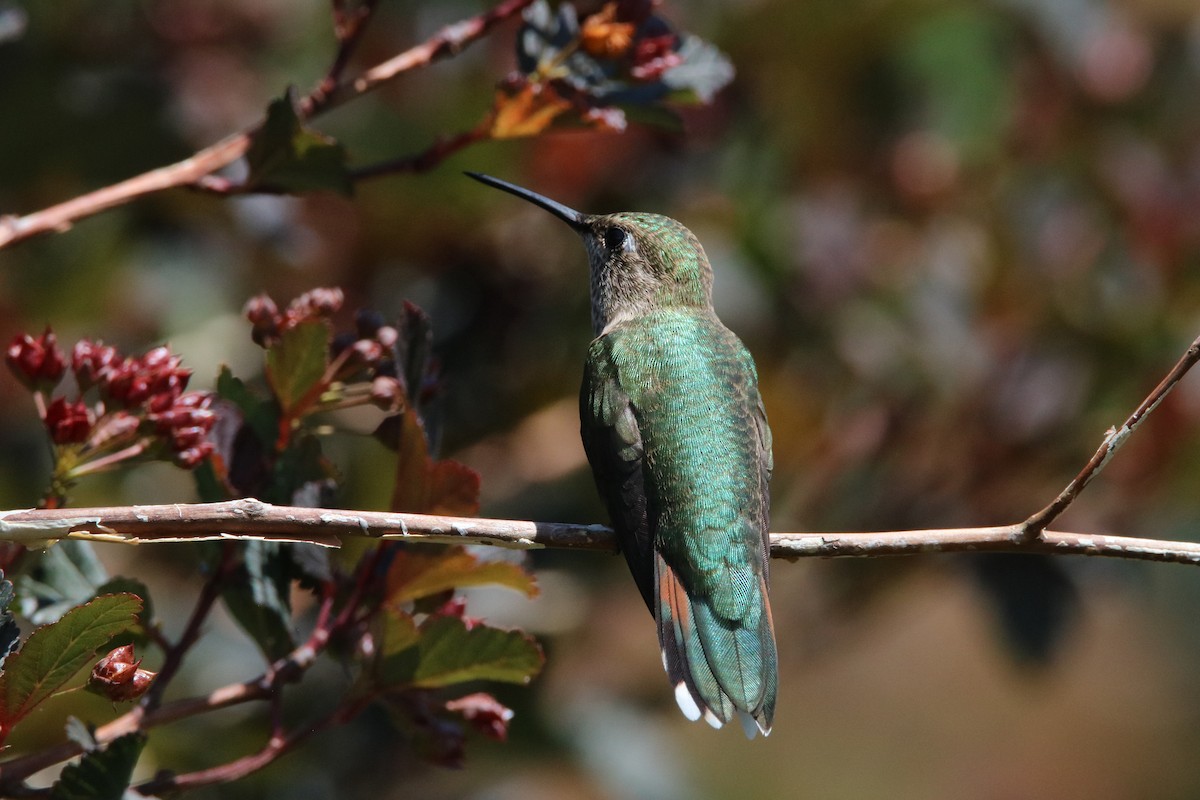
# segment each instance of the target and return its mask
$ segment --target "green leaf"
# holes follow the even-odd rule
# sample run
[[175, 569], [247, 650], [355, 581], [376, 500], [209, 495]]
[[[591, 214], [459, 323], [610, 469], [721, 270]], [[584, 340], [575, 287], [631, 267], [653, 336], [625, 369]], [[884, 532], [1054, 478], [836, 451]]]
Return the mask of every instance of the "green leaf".
[[50, 797], [54, 800], [122, 800], [130, 784], [133, 771], [146, 740], [145, 733], [130, 733], [113, 740], [106, 748], [86, 753], [79, 763], [66, 766], [51, 790]]
[[[321, 391], [313, 389], [323, 380], [328, 364], [328, 354], [331, 330], [327, 320], [308, 320], [282, 332], [278, 340], [268, 350], [266, 362], [267, 378], [284, 414], [291, 417], [303, 409], [298, 407], [302, 401], [314, 401]], [[267, 442], [275, 441], [273, 435]]]
[[72, 608], [96, 595], [98, 587], [108, 580], [108, 574], [96, 555], [91, 543], [69, 539], [60, 542], [36, 555], [37, 561], [29, 572], [17, 578], [17, 588], [20, 598], [21, 613], [32, 622], [39, 625], [55, 621]]
[[216, 385], [217, 392], [220, 397], [233, 403], [242, 413], [245, 421], [260, 441], [267, 445], [273, 443], [278, 435], [279, 416], [278, 409], [274, 402], [263, 398], [249, 389], [242, 380], [234, 376], [228, 366], [223, 366], [219, 374]]
[[415, 657], [399, 653], [392, 658], [393, 670], [387, 673], [388, 682], [418, 688], [435, 688], [475, 680], [487, 680], [525, 684], [540, 671], [544, 658], [540, 647], [534, 639], [520, 631], [508, 631], [477, 624], [470, 628], [461, 618], [450, 616], [430, 617], [419, 629], [420, 638], [414, 647]]
[[330, 504], [332, 496], [326, 497], [337, 475], [335, 468], [322, 452], [320, 439], [314, 434], [302, 430], [291, 438], [288, 446], [275, 462], [270, 484], [260, 496], [268, 502], [309, 507], [322, 507]]
[[0, 677], [0, 720], [5, 728], [9, 728], [54, 693], [83, 667], [94, 659], [97, 649], [111, 640], [113, 636], [131, 626], [142, 607], [142, 599], [130, 594], [116, 594], [101, 596], [68, 612], [56, 622], [41, 626], [32, 633], [19, 651], [8, 658], [4, 672]]
[[501, 585], [521, 592], [530, 597], [537, 596], [538, 590], [533, 576], [517, 564], [505, 561], [483, 561], [461, 547], [453, 547], [443, 551], [427, 548], [399, 551], [388, 570], [386, 595], [389, 602], [398, 603], [413, 600], [456, 588], [485, 585]]
[[279, 542], [255, 540], [246, 542], [243, 560], [239, 572], [222, 593], [227, 608], [246, 633], [257, 643], [269, 659], [274, 660], [286, 655], [294, 646], [289, 595], [291, 575], [291, 560], [285, 545]]
[[141, 599], [142, 603], [142, 609], [138, 616], [140, 622], [144, 625], [152, 624], [153, 617], [153, 606], [147, 585], [143, 582], [134, 578], [117, 576], [102, 584], [96, 591], [96, 595], [118, 594], [122, 593], [131, 594]]
[[14, 591], [13, 584], [2, 576], [4, 571], [0, 570], [0, 667], [19, 641], [20, 631], [12, 613], [7, 609], [14, 597]]
[[377, 615], [374, 625], [373, 636], [377, 652], [375, 664], [375, 680], [381, 685], [392, 685], [404, 682], [415, 670], [418, 652], [415, 646], [419, 639], [419, 631], [411, 615], [392, 607], [385, 607], [381, 613]]
[[353, 191], [353, 183], [346, 165], [345, 149], [332, 138], [304, 126], [296, 113], [294, 92], [290, 89], [286, 95], [269, 104], [263, 125], [253, 134], [246, 156], [249, 172], [244, 186], [250, 190], [292, 193], [319, 190], [333, 191], [349, 196]]

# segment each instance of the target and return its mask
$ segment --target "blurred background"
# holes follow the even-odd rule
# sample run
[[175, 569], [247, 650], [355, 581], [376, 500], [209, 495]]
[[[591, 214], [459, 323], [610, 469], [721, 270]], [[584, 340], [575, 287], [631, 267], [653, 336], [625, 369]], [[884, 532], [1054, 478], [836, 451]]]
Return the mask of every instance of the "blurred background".
[[[392, 313], [408, 298], [431, 314], [445, 381], [441, 451], [482, 473], [484, 516], [572, 522], [605, 522], [578, 440], [577, 389], [590, 329], [584, 252], [572, 232], [541, 211], [461, 177], [463, 168], [494, 173], [586, 211], [648, 210], [679, 218], [701, 237], [716, 268], [716, 310], [754, 352], [775, 437], [774, 531], [832, 531], [986, 525], [1019, 521], [1050, 501], [1200, 332], [1200, 14], [1193, 0], [738, 0], [664, 4], [662, 14], [724, 50], [738, 75], [709, 107], [685, 109], [680, 133], [633, 126], [624, 134], [569, 132], [471, 147], [431, 173], [363, 182], [353, 196], [222, 198], [170, 190], [79, 223], [73, 230], [0, 252], [0, 337], [53, 325], [63, 343], [95, 336], [134, 353], [168, 340], [206, 387], [222, 362], [248, 377], [260, 368], [240, 307], [264, 290], [282, 303], [313, 286], [343, 286], [348, 304]], [[517, 710], [508, 744], [473, 740], [462, 772], [425, 765], [377, 713], [314, 741], [220, 797], [633, 798], [1188, 798], [1200, 795], [1200, 573], [1178, 566], [1077, 559], [934, 557], [773, 564], [773, 595], [783, 682], [774, 735], [753, 742], [682, 719], [663, 676], [652, 624], [619, 557], [545, 551], [530, 558], [544, 591], [538, 600], [477, 591], [471, 613], [536, 632], [549, 655], [545, 672], [530, 688], [500, 687], [498, 696]], [[327, 5], [319, 0], [58, 0], [54, 4], [0, 0], [0, 213], [27, 213], [180, 158], [254, 122], [287, 85], [312, 87], [334, 50]], [[1194, 540], [1200, 516], [1200, 377], [1188, 378], [1055, 527], [1066, 530]], [[477, 124], [513, 63], [513, 22], [457, 57], [410, 74], [318, 121], [361, 164], [409, 153]], [[139, 768], [200, 769], [261, 747], [262, 709], [237, 709], [155, 733]], [[0, 507], [29, 507], [40, 497], [49, 463], [29, 396], [7, 372], [0, 376]], [[357, 59], [371, 65], [489, 3], [443, 0], [383, 4]], [[99, 551], [110, 567], [147, 580], [166, 619], [190, 608], [193, 558], [180, 546], [112, 548]], [[216, 622], [173, 693], [198, 692], [257, 674], [260, 656], [229, 622]], [[343, 506], [381, 509], [389, 498], [390, 455], [367, 436], [346, 432], [328, 443], [346, 478]], [[190, 500], [189, 476], [158, 466], [82, 484], [77, 505]], [[61, 738], [60, 720], [47, 711], [46, 740]]]

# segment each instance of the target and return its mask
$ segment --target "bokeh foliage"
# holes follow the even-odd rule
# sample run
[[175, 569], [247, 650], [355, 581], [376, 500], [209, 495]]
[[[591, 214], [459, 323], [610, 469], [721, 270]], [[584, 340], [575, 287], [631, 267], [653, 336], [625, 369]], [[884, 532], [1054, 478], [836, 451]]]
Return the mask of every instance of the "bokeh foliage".
[[[583, 210], [647, 209], [680, 218], [700, 236], [717, 267], [717, 309], [756, 354], [776, 441], [775, 530], [849, 530], [1011, 522], [1043, 505], [1199, 332], [1200, 41], [1194, 4], [1162, 0], [753, 2], [666, 4], [664, 14], [724, 50], [738, 75], [709, 107], [682, 110], [679, 131], [631, 124], [625, 133], [578, 131], [476, 146], [431, 173], [363, 182], [350, 200], [330, 194], [224, 199], [181, 191], [149, 198], [0, 254], [0, 316], [13, 334], [52, 323], [64, 339], [98, 335], [134, 352], [168, 339], [201, 379], [247, 352], [237, 310], [261, 289], [284, 298], [318, 285], [343, 285], [352, 307], [397, 308], [406, 297], [429, 311], [447, 388], [439, 422], [442, 450], [482, 473], [483, 515], [570, 521], [602, 520], [577, 440], [574, 398], [589, 330], [582, 254], [569, 232], [464, 180], [460, 167], [500, 174]], [[956, 558], [776, 565], [773, 575], [784, 684], [775, 735], [753, 745], [683, 724], [670, 704], [647, 618], [616, 559], [540, 553], [543, 599], [526, 607], [495, 601], [495, 612], [548, 637], [548, 674], [528, 696], [503, 695], [519, 719], [504, 750], [481, 750], [463, 775], [424, 772], [370, 719], [340, 740], [315, 742], [307, 758], [247, 782], [246, 792], [377, 796], [736, 797], [808, 794], [824, 797], [1188, 797], [1200, 786], [1191, 753], [1199, 745], [1195, 576], [1180, 567]], [[0, 20], [27, 19], [1, 46], [0, 211], [27, 212], [180, 157], [254, 121], [288, 85], [311, 86], [332, 49], [325, 4], [256, 2], [6, 2]], [[514, 26], [476, 47], [338, 111], [320, 123], [361, 164], [423, 149], [439, 135], [470, 129], [494, 103], [497, 81], [514, 68]], [[1195, 538], [1198, 392], [1189, 378], [1062, 521], [1064, 529]], [[40, 438], [23, 390], [0, 379], [0, 502], [28, 506], [39, 491]], [[384, 3], [359, 58], [369, 64], [482, 6], [479, 2]], [[345, 505], [382, 506], [390, 491], [383, 447], [344, 436]], [[189, 499], [190, 484], [150, 472], [81, 488], [76, 503]], [[193, 579], [183, 556], [147, 548], [101, 555], [152, 584]], [[199, 725], [213, 756], [246, 748], [245, 735]], [[237, 674], [233, 633], [212, 632], [211, 658]], [[186, 762], [183, 739], [149, 745]]]

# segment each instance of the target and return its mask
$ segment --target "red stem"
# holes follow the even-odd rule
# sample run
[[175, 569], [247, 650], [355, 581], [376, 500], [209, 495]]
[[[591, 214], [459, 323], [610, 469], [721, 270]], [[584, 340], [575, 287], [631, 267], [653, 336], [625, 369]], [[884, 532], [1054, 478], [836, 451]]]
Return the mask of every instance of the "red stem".
[[203, 624], [220, 594], [221, 588], [233, 566], [235, 542], [225, 542], [222, 546], [220, 559], [213, 572], [203, 586], [191, 615], [177, 643], [166, 651], [165, 660], [153, 684], [141, 702], [141, 709], [145, 712], [151, 711], [159, 705], [163, 694], [169, 683], [177, 673], [186, 654], [198, 639]]
[[[202, 186], [212, 189], [215, 183], [207, 178], [244, 156], [260, 123], [232, 135], [184, 160], [97, 190], [45, 209], [22, 216], [0, 214], [0, 249], [40, 235], [68, 230], [75, 222], [143, 196], [169, 188], [184, 186]], [[494, 25], [515, 15], [531, 4], [534, 0], [505, 0], [492, 9], [444, 28], [429, 39], [366, 71], [352, 80], [339, 83], [331, 89], [324, 88], [324, 81], [300, 102], [301, 118], [309, 119], [365, 93], [402, 73], [458, 53], [462, 48], [486, 34]], [[329, 73], [344, 69], [338, 58], [348, 59], [361, 32], [360, 28], [342, 41]]]

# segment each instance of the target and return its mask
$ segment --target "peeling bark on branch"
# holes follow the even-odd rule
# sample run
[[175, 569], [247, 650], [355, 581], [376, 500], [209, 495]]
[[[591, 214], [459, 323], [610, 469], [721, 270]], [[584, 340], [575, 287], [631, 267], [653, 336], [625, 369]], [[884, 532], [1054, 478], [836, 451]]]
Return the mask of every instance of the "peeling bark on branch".
[[[616, 535], [605, 526], [280, 506], [247, 499], [207, 504], [180, 504], [121, 507], [17, 510], [0, 513], [0, 539], [40, 547], [63, 537], [128, 544], [240, 539], [265, 539], [311, 543], [337, 548], [348, 537], [497, 546], [514, 549], [554, 548], [617, 552]], [[1013, 525], [971, 528], [841, 533], [772, 533], [772, 556], [785, 559], [893, 556], [940, 552], [1008, 552], [1085, 555], [1200, 565], [1200, 543], [1043, 530], [1039, 540], [1026, 539], [1026, 522]]]

